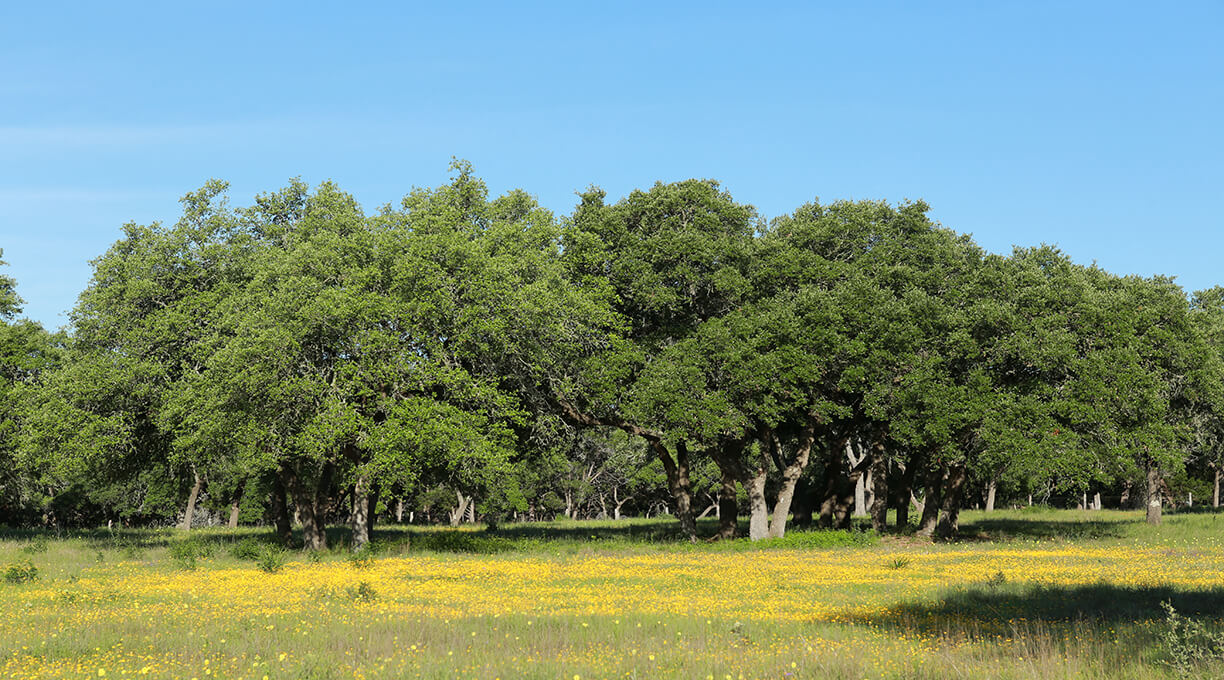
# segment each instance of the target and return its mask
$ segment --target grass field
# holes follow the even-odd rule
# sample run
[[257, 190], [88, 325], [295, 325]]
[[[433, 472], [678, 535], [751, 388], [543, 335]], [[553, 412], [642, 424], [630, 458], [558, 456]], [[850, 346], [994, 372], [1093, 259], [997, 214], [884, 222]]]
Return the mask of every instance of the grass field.
[[[0, 677], [359, 678], [1063, 678], [1224, 677], [1215, 631], [1224, 631], [1224, 521], [1216, 514], [1171, 514], [1161, 527], [1146, 527], [1139, 512], [966, 512], [961, 542], [943, 544], [867, 533], [793, 532], [780, 541], [685, 544], [675, 540], [671, 523], [660, 521], [589, 522], [502, 526], [498, 531], [382, 527], [377, 533], [379, 551], [354, 558], [341, 549], [326, 554], [280, 553], [265, 546], [271, 535], [257, 530], [89, 532], [63, 538], [32, 532], [0, 532]], [[1207, 627], [1201, 636], [1180, 634], [1160, 604], [1164, 602]]]

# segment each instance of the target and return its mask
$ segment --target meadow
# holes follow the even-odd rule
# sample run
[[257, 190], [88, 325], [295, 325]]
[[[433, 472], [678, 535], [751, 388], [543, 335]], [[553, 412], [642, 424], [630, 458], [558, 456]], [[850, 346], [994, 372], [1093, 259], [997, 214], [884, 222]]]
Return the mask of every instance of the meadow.
[[17, 530], [0, 533], [0, 677], [327, 678], [1014, 678], [1127, 678], [1224, 677], [1219, 637], [1224, 629], [1224, 521], [1215, 513], [1174, 513], [1159, 527], [1146, 526], [1138, 512], [1102, 511], [966, 511], [961, 541], [946, 544], [866, 532], [791, 532], [784, 539], [690, 544], [679, 541], [667, 520], [504, 525], [495, 530], [380, 526], [374, 549], [353, 556], [343, 549], [344, 532], [334, 531], [332, 552], [284, 552], [271, 546], [271, 533], [263, 530], [101, 530], [60, 535]]

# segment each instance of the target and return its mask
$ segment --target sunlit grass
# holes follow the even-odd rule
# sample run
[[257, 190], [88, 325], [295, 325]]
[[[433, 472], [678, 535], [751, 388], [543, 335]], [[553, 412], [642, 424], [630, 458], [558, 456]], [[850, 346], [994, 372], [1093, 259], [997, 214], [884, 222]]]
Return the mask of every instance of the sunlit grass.
[[[100, 534], [47, 540], [44, 549], [28, 549], [39, 536], [22, 533], [0, 543], [0, 565], [28, 561], [39, 569], [37, 581], [0, 585], [0, 677], [151, 677], [588, 678], [716, 678], [1173, 677], [1162, 662], [1160, 600], [1172, 600], [1181, 612], [1217, 616], [1224, 608], [1224, 551], [1219, 550], [1216, 515], [1170, 515], [1164, 527], [1147, 529], [1136, 512], [1098, 515], [1104, 529], [1076, 539], [1076, 513], [969, 513], [964, 522], [969, 541], [935, 545], [907, 537], [810, 534], [765, 546], [744, 543], [691, 545], [667, 539], [667, 522], [575, 523], [503, 527], [501, 532], [385, 529], [378, 536], [383, 549], [371, 560], [348, 560], [342, 550], [315, 556], [295, 552], [274, 574], [261, 569], [246, 539], [271, 540], [261, 530]], [[168, 544], [188, 540], [202, 546], [194, 570], [171, 558]], [[1224, 668], [1203, 668], [1204, 678]]]

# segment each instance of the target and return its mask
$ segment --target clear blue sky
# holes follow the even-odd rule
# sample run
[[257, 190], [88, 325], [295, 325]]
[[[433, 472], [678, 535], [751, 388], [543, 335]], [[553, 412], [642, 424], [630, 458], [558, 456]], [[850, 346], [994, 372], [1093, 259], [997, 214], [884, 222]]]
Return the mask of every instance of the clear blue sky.
[[469, 159], [495, 192], [521, 186], [561, 215], [573, 209], [574, 192], [595, 183], [616, 197], [659, 180], [711, 177], [770, 217], [815, 198], [925, 198], [935, 218], [997, 252], [1043, 242], [1056, 243], [1077, 260], [1121, 273], [1174, 275], [1189, 290], [1223, 283], [1224, 223], [1224, 2], [1209, 2], [735, 3], [464, 3], [457, 5], [265, 3], [5, 3], [0, 12], [0, 243], [30, 317], [56, 329], [91, 275], [88, 263], [117, 238], [123, 222], [175, 221], [178, 197], [212, 177], [230, 180], [236, 205], [297, 175], [311, 183], [333, 179], [371, 210], [417, 187], [443, 183], [451, 156]]

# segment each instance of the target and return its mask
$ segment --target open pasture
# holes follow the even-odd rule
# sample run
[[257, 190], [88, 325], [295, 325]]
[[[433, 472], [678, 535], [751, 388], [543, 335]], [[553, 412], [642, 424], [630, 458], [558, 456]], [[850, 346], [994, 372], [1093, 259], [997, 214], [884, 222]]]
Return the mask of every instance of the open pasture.
[[[353, 557], [340, 550], [322, 554], [276, 553], [261, 543], [269, 537], [257, 531], [97, 532], [61, 538], [32, 533], [9, 533], [0, 544], [0, 566], [18, 568], [0, 588], [0, 677], [339, 678], [1083, 678], [1220, 677], [1224, 667], [1211, 658], [1177, 668], [1164, 601], [1216, 631], [1224, 608], [1224, 556], [1217, 514], [1175, 514], [1162, 527], [1147, 527], [1135, 512], [1069, 512], [968, 514], [962, 542], [932, 544], [905, 537], [795, 532], [778, 541], [687, 544], [670, 539], [670, 523], [655, 521], [507, 525], [495, 532], [388, 528], [378, 531], [380, 551]], [[28, 564], [38, 572], [30, 581], [18, 575]], [[1211, 645], [1192, 646], [1210, 657]]]

